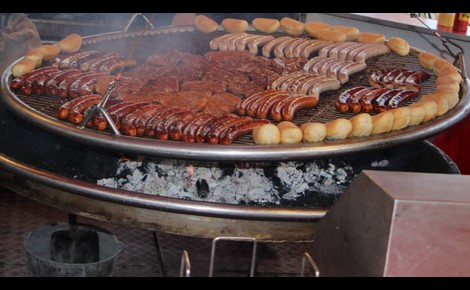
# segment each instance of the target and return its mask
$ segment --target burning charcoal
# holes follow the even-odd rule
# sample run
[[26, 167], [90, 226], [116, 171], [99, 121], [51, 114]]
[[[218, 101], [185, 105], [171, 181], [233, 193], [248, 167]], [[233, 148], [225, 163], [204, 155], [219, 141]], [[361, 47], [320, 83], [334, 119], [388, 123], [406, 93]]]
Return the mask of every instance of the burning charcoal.
[[127, 176], [132, 174], [132, 173], [131, 169], [126, 167], [127, 168], [125, 168], [117, 174], [115, 178], [117, 179], [115, 180], [123, 179], [127, 179]]
[[168, 176], [168, 175], [165, 171], [165, 170], [157, 166], [155, 167], [155, 171], [160, 178], [163, 178]]
[[205, 179], [198, 179], [196, 183], [197, 193], [200, 198], [207, 198], [210, 192], [208, 183], [207, 182]]
[[153, 163], [151, 159], [147, 158], [145, 158], [142, 160], [142, 164], [135, 169], [139, 170], [142, 174], [146, 174], [153, 171], [154, 169]]
[[236, 167], [232, 164], [221, 164], [220, 166], [222, 170], [222, 177], [229, 176], [233, 175], [235, 168]]
[[278, 190], [282, 188], [282, 184], [281, 180], [277, 175], [277, 163], [276, 165], [264, 167], [263, 170], [265, 176], [271, 180], [274, 188], [278, 189]]

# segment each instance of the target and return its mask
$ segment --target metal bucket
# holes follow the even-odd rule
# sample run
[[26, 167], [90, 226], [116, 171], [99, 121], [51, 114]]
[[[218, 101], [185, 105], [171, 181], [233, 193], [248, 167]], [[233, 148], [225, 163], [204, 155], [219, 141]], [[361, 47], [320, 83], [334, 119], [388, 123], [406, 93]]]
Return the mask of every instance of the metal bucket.
[[53, 223], [26, 234], [24, 241], [24, 246], [27, 252], [28, 266], [33, 276], [38, 277], [113, 277], [114, 271], [117, 259], [123, 247], [122, 243], [113, 235], [107, 231], [93, 226], [79, 224]]

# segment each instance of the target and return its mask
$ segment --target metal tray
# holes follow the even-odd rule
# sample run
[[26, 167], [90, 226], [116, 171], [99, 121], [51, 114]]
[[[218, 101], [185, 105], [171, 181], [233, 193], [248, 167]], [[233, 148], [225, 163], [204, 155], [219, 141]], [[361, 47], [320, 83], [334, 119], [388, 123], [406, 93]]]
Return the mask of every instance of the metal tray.
[[[191, 144], [183, 142], [167, 141], [140, 137], [118, 136], [109, 131], [99, 131], [87, 128], [81, 129], [74, 125], [57, 119], [54, 112], [63, 101], [57, 98], [34, 96], [22, 96], [10, 90], [11, 72], [12, 63], [4, 72], [1, 81], [2, 99], [12, 111], [25, 120], [65, 138], [119, 152], [139, 155], [194, 160], [237, 161], [270, 161], [310, 159], [346, 155], [391, 147], [430, 137], [452, 126], [468, 115], [470, 108], [468, 90], [469, 80], [465, 78], [465, 82], [461, 89], [461, 99], [455, 108], [446, 114], [422, 125], [374, 136], [341, 140], [331, 140], [310, 144], [304, 143], [289, 145], [272, 145], [268, 146], [254, 145], [251, 136], [246, 136], [229, 145]], [[150, 54], [163, 53], [169, 48], [177, 48], [183, 52], [202, 53], [209, 51], [208, 44], [210, 39], [224, 32], [218, 31], [212, 34], [207, 34], [196, 31], [193, 27], [180, 27], [176, 28], [160, 28], [148, 31], [139, 42], [135, 55], [138, 61], [143, 61]], [[113, 50], [127, 55], [132, 48], [139, 33], [113, 32], [84, 38], [83, 49]], [[351, 80], [341, 90], [363, 83], [368, 72], [375, 68], [400, 65], [412, 69], [421, 69], [417, 60], [419, 49], [413, 48], [411, 55], [405, 58], [390, 54], [368, 61], [368, 68], [365, 72], [352, 76]], [[312, 110], [299, 112], [292, 122], [300, 124], [311, 121], [326, 122], [340, 117], [349, 118], [353, 114], [339, 114], [334, 110], [335, 93], [322, 93], [320, 105]], [[423, 93], [432, 93], [434, 89], [434, 76], [423, 87]]]

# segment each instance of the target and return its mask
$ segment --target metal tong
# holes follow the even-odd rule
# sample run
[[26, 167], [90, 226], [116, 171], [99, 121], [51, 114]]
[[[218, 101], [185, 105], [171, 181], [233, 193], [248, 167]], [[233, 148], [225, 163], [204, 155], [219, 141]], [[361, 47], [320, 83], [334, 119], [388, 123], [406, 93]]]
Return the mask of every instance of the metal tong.
[[132, 23], [139, 14], [142, 15], [147, 22], [147, 24], [138, 37], [135, 42], [133, 47], [126, 60], [125, 64], [115, 76], [109, 84], [105, 93], [103, 97], [97, 105], [94, 105], [93, 109], [85, 116], [79, 127], [81, 129], [85, 128], [86, 124], [98, 113], [100, 113], [103, 115], [113, 131], [117, 135], [121, 135], [114, 122], [108, 112], [104, 108], [113, 91], [115, 88], [117, 82], [120, 78], [124, 69], [134, 53], [136, 48], [138, 45], [138, 41], [141, 40], [146, 31], [151, 27], [153, 28], [151, 21], [154, 15], [153, 14], [150, 20], [149, 20], [140, 13], [134, 14], [129, 23], [128, 26]]
[[[442, 44], [447, 50], [449, 53], [454, 59], [453, 63], [456, 67], [458, 63], [461, 70], [461, 74], [464, 79], [466, 78], [466, 71], [464, 57], [464, 51], [462, 47], [458, 44], [451, 40], [447, 37], [443, 36], [437, 31], [428, 26], [424, 21], [422, 21], [416, 13], [410, 13], [410, 18], [415, 18], [419, 21], [430, 30], [434, 33], [433, 34], [441, 40]], [[454, 46], [460, 50], [460, 51], [456, 53], [452, 51], [452, 50], [449, 45], [449, 44]]]

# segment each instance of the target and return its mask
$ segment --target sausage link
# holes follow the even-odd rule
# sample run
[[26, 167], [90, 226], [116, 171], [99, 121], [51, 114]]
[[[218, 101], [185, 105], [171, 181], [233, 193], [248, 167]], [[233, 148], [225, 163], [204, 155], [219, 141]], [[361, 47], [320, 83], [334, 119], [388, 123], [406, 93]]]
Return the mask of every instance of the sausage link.
[[286, 103], [282, 110], [282, 117], [284, 121], [291, 121], [294, 117], [295, 113], [300, 109], [313, 108], [317, 106], [319, 102], [319, 98], [316, 96], [298, 96], [294, 99], [293, 99]]
[[368, 66], [364, 63], [359, 63], [355, 62], [347, 65], [340, 69], [337, 75], [339, 77], [337, 77], [341, 84], [344, 84], [349, 81], [349, 76], [353, 74], [362, 71]]
[[175, 141], [179, 141], [183, 139], [183, 132], [184, 128], [194, 120], [200, 117], [200, 116], [207, 115], [207, 113], [203, 112], [199, 112], [195, 114], [193, 113], [188, 115], [181, 119], [176, 120], [171, 123], [168, 128], [169, 134], [170, 134], [170, 138]]
[[399, 89], [392, 89], [385, 92], [378, 97], [373, 101], [373, 104], [374, 112], [378, 114], [387, 110], [388, 101], [395, 96], [401, 92], [403, 91]]
[[161, 108], [161, 105], [153, 104], [148, 104], [128, 114], [122, 118], [120, 130], [122, 134], [130, 136], [136, 136], [137, 134], [136, 124], [137, 120], [143, 116], [146, 113], [157, 108]]
[[170, 135], [169, 132], [169, 125], [175, 121], [183, 119], [189, 116], [193, 116], [194, 114], [195, 113], [189, 110], [182, 110], [169, 115], [163, 118], [154, 129], [156, 138], [162, 140], [168, 140]]
[[346, 90], [339, 95], [335, 103], [335, 107], [339, 112], [344, 113], [348, 112], [349, 108], [348, 101], [350, 97], [359, 91], [360, 91], [366, 88], [362, 86], [358, 86], [360, 87], [354, 87]]
[[252, 133], [255, 127], [270, 123], [270, 121], [268, 120], [262, 119], [264, 120], [249, 120], [230, 127], [221, 133], [219, 139], [219, 143], [222, 144], [227, 145], [233, 143], [234, 140], [239, 137], [246, 134]]
[[270, 116], [274, 121], [279, 122], [283, 120], [282, 111], [285, 105], [296, 98], [296, 96], [290, 96], [286, 98], [284, 98], [276, 102], [273, 106], [270, 113]]
[[369, 93], [377, 90], [381, 88], [371, 87], [367, 87], [354, 93], [348, 100], [349, 111], [355, 114], [359, 113], [361, 111], [362, 107], [360, 103], [360, 101], [365, 95]]
[[245, 115], [247, 114], [246, 109], [249, 105], [257, 100], [257, 99], [262, 98], [266, 95], [277, 92], [276, 90], [272, 89], [267, 89], [269, 90], [262, 91], [254, 94], [240, 101], [235, 110], [238, 115]]
[[66, 57], [61, 60], [58, 64], [58, 68], [63, 70], [64, 69], [70, 68], [72, 63], [73, 62], [82, 57], [84, 57], [89, 55], [93, 52], [89, 51], [80, 51], [82, 52], [73, 53]]
[[45, 84], [44, 88], [44, 92], [48, 95], [56, 95], [58, 91], [58, 86], [60, 82], [69, 76], [76, 75], [80, 74], [80, 70], [79, 70], [75, 68], [68, 68], [70, 69], [63, 70], [61, 74], [58, 74], [48, 80]]
[[292, 37], [288, 36], [282, 36], [277, 38], [276, 38], [263, 45], [262, 50], [262, 55], [267, 58], [270, 58], [274, 48], [279, 44], [287, 40], [292, 39]]
[[194, 143], [196, 140], [196, 133], [200, 127], [206, 126], [204, 125], [208, 123], [215, 118], [215, 116], [208, 114], [204, 114], [197, 118], [192, 121], [186, 125], [183, 131], [183, 140], [188, 143]]
[[159, 112], [170, 108], [164, 106], [160, 104], [155, 104], [156, 106], [152, 109], [149, 111], [144, 113], [135, 120], [135, 124], [136, 134], [138, 136], [143, 136], [145, 132], [148, 121]]
[[[62, 72], [61, 70], [57, 70], [50, 73], [43, 75], [40, 77], [34, 80], [31, 87], [33, 93], [37, 95], [43, 95], [44, 93], [44, 88], [45, 84], [49, 79]], [[25, 88], [28, 86], [26, 85], [22, 88], [22, 92], [28, 95], [29, 91], [29, 88]]]
[[403, 90], [403, 91], [392, 97], [388, 102], [387, 106], [387, 110], [394, 109], [403, 106], [406, 102], [415, 98], [419, 95], [417, 91], [407, 90]]
[[85, 110], [89, 107], [99, 103], [101, 99], [101, 96], [97, 95], [93, 95], [89, 97], [84, 99], [80, 102], [76, 103], [75, 105], [70, 108], [70, 112], [68, 116], [68, 121], [74, 124], [79, 124], [82, 122], [83, 118], [83, 114]]
[[251, 53], [254, 55], [258, 55], [259, 51], [259, 46], [263, 46], [267, 43], [275, 39], [274, 37], [270, 35], [266, 35], [259, 38], [256, 38], [248, 42], [247, 46], [250, 53]]
[[373, 111], [373, 102], [380, 96], [384, 93], [393, 89], [387, 88], [377, 88], [377, 89], [370, 92], [364, 95], [359, 101], [361, 108], [361, 112], [365, 113], [369, 113]]
[[198, 143], [205, 143], [210, 131], [217, 126], [226, 122], [231, 119], [238, 118], [238, 116], [233, 114], [228, 114], [216, 117], [209, 122], [204, 125], [199, 127], [195, 135], [197, 144]]
[[150, 118], [146, 124], [146, 126], [144, 134], [145, 135], [149, 137], [154, 137], [156, 132], [155, 131], [155, 130], [158, 125], [162, 120], [162, 119], [171, 114], [173, 114], [177, 112], [183, 111], [185, 109], [175, 108], [169, 107], [157, 112]]
[[265, 119], [270, 115], [272, 107], [279, 101], [285, 98], [290, 96], [288, 93], [279, 91], [279, 92], [270, 96], [264, 103], [259, 106], [256, 114], [256, 118], [261, 119]]
[[205, 139], [205, 143], [214, 144], [218, 144], [219, 142], [220, 133], [235, 125], [253, 119], [250, 117], [246, 116], [244, 117], [237, 117], [230, 119], [227, 120], [212, 127], [208, 133], [208, 134]]
[[84, 96], [81, 98], [74, 99], [63, 104], [61, 106], [58, 110], [57, 113], [57, 117], [60, 119], [66, 119], [68, 116], [70, 112], [70, 109], [78, 103], [86, 99], [88, 99], [94, 97], [102, 97], [98, 95], [93, 95], [91, 96]]

